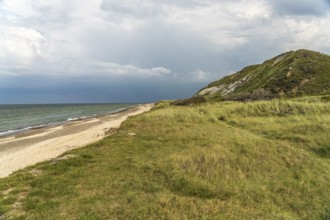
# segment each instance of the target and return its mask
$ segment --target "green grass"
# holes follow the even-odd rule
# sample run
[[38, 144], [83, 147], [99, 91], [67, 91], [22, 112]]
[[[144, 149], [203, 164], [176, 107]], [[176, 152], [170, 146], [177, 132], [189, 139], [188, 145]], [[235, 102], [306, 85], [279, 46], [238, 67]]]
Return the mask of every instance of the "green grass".
[[[223, 85], [223, 87], [217, 92], [211, 95], [205, 95], [207, 99], [220, 100], [264, 100], [263, 96], [257, 95], [256, 91], [262, 91], [270, 97], [295, 97], [309, 95], [330, 94], [330, 56], [328, 55], [312, 51], [302, 49], [295, 51], [286, 53], [266, 61], [258, 65], [249, 66], [233, 74], [211, 83], [206, 87], [200, 90], [199, 92], [206, 88]], [[243, 82], [232, 91], [225, 95], [221, 93], [229, 89], [232, 85], [243, 80]]]
[[[309, 97], [291, 100], [278, 100], [243, 103], [232, 102], [210, 103], [192, 106], [169, 106], [165, 103], [149, 113], [129, 118], [115, 134], [97, 143], [66, 153], [78, 156], [66, 160], [55, 160], [38, 164], [17, 172], [5, 179], [0, 179], [0, 214], [9, 219], [329, 219], [330, 199], [330, 159], [329, 155], [330, 141], [330, 102], [322, 97]], [[136, 133], [134, 137], [127, 133]]]

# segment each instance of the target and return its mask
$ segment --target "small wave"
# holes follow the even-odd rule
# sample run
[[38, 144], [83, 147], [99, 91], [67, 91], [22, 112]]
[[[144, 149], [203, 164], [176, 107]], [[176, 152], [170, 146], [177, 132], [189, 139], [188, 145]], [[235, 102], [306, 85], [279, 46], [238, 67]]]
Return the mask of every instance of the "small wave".
[[19, 133], [30, 130], [35, 129], [43, 128], [49, 126], [53, 126], [65, 123], [65, 122], [76, 121], [81, 120], [86, 118], [88, 117], [85, 116], [81, 117], [69, 118], [65, 121], [51, 122], [50, 123], [33, 126], [30, 126], [22, 128], [15, 129], [6, 131], [0, 131], [0, 137], [8, 136], [11, 135]]
[[81, 118], [69, 118], [65, 121], [76, 121], [80, 119]]
[[66, 122], [75, 121], [77, 121], [85, 119], [90, 117], [92, 116], [82, 116], [80, 117], [72, 117], [71, 119], [71, 117], [66, 120]]
[[22, 132], [33, 129], [36, 129], [44, 127], [44, 125], [40, 125], [38, 126], [31, 126], [23, 128], [16, 129], [3, 132], [0, 132], [0, 137], [6, 136]]
[[[83, 120], [83, 119], [90, 118], [107, 115], [111, 114], [115, 114], [126, 110], [133, 107], [134, 106], [136, 106], [136, 104], [132, 104], [124, 107], [111, 110], [100, 113], [94, 114], [88, 114], [83, 116], [73, 117], [68, 115], [68, 118], [66, 119], [62, 117], [62, 119], [59, 119], [55, 121], [47, 122], [44, 124], [42, 124], [34, 126], [30, 126], [18, 128], [11, 129], [6, 131], [2, 130], [2, 132], [0, 129], [0, 137], [8, 136], [27, 131], [28, 130], [36, 129], [45, 127], [50, 126], [56, 126], [61, 124], [65, 124], [67, 122]], [[56, 118], [58, 115], [57, 113]], [[53, 119], [53, 114], [52, 117]], [[1, 130], [1, 126], [0, 128]]]

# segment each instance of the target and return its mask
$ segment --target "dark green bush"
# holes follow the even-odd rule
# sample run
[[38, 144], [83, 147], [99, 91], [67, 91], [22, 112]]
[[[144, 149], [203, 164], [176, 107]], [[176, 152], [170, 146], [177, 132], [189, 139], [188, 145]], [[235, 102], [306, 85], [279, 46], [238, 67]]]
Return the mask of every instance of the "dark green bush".
[[175, 105], [181, 106], [188, 105], [198, 104], [206, 102], [206, 99], [205, 98], [200, 96], [196, 96], [196, 97], [189, 98], [187, 99], [183, 99], [177, 100], [170, 104]]

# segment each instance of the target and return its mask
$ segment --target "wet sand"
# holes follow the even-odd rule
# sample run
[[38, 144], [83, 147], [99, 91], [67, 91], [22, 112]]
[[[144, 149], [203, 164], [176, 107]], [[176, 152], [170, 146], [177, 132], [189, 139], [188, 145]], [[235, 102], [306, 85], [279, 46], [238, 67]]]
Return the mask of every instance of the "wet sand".
[[146, 105], [141, 105], [127, 109], [123, 111], [108, 115], [68, 122], [62, 125], [57, 126], [34, 129], [18, 134], [0, 138], [0, 178], [8, 176], [13, 172], [39, 162], [55, 158], [67, 151], [72, 149], [82, 147], [100, 140], [108, 135], [108, 131], [113, 128], [118, 128], [127, 117], [139, 114], [148, 111], [152, 108], [153, 104], [148, 104]]

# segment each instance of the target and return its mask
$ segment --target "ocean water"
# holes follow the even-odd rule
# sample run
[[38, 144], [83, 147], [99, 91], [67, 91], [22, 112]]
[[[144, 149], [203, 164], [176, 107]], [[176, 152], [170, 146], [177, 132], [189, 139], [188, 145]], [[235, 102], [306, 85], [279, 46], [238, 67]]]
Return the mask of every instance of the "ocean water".
[[75, 120], [83, 118], [95, 116], [109, 114], [124, 109], [137, 104], [133, 104], [127, 103], [129, 104], [59, 104], [17, 105], [0, 105], [0, 136], [2, 136], [21, 131], [27, 130], [33, 128], [46, 126], [52, 124], [61, 123], [67, 121]]

